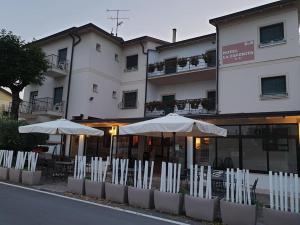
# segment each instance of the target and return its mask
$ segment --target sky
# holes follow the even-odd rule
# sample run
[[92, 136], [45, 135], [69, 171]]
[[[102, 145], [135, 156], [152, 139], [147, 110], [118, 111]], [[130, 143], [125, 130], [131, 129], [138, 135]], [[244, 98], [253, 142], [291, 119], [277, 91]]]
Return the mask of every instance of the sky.
[[19, 36], [27, 42], [32, 40], [41, 38], [74, 26], [79, 26], [91, 22], [109, 32], [115, 27], [116, 22], [107, 18], [112, 16], [115, 17], [115, 13], [105, 11], [108, 9], [127, 9], [131, 10], [119, 13], [121, 17], [130, 17], [120, 27], [118, 32], [119, 36], [126, 40], [146, 35], [162, 39], [167, 41], [171, 41], [172, 31], [173, 27], [177, 29], [177, 40], [181, 40], [215, 32], [214, 27], [208, 23], [209, 19], [268, 3], [275, 0], [146, 0], [43, 0], [0, 0], [1, 9], [0, 18], [0, 29], [4, 28]]

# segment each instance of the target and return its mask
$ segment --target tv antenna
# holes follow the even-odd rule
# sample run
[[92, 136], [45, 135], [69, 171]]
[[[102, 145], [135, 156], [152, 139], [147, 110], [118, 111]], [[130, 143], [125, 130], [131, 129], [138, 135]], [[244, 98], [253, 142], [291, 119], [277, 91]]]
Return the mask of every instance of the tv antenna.
[[120, 12], [131, 11], [128, 9], [108, 9], [105, 11], [110, 12], [115, 12], [116, 14], [115, 18], [114, 16], [113, 18], [112, 16], [107, 19], [116, 20], [116, 26], [115, 31], [116, 29], [115, 36], [119, 35], [118, 34], [118, 30], [119, 26], [123, 24], [125, 22], [122, 20], [126, 20], [130, 18], [128, 17], [119, 17]]

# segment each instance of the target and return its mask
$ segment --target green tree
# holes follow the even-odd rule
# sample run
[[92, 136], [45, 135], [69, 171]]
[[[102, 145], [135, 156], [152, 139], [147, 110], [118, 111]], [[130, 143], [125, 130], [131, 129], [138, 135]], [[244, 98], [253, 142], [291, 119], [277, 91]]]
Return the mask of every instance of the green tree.
[[20, 37], [15, 35], [11, 32], [7, 32], [4, 28], [0, 33], [0, 86], [9, 88], [12, 94], [11, 117], [14, 119], [18, 119], [19, 106], [21, 102], [19, 95], [22, 90], [29, 84], [34, 84], [41, 85], [44, 79], [44, 74], [48, 68], [48, 63], [42, 50], [37, 46], [33, 44], [29, 43], [26, 44]]

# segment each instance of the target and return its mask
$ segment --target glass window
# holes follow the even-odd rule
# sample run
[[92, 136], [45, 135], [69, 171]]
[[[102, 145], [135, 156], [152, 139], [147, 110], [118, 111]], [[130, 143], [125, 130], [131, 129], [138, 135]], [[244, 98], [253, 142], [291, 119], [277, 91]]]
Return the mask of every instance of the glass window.
[[127, 71], [136, 70], [138, 69], [138, 55], [130, 55], [132, 56], [127, 56], [126, 59], [126, 67]]
[[133, 91], [129, 92], [124, 92], [123, 95], [123, 108], [125, 109], [136, 108], [137, 106], [137, 91]]
[[203, 166], [210, 165], [212, 166], [215, 160], [215, 138], [195, 138], [194, 155], [194, 163], [200, 165], [205, 165]]
[[244, 138], [242, 139], [243, 159], [243, 168], [246, 169], [262, 171], [267, 171], [267, 152], [264, 150], [263, 145], [263, 139], [261, 138]]
[[218, 138], [217, 141], [217, 145], [218, 149], [217, 154], [217, 159], [214, 160], [213, 167], [218, 169], [235, 168], [239, 168], [239, 139], [237, 138]]
[[273, 24], [274, 25], [265, 26], [260, 28], [260, 43], [263, 44], [267, 44], [275, 42], [283, 41], [284, 39], [284, 25], [281, 21], [281, 23]]
[[93, 84], [93, 93], [98, 93], [98, 85], [97, 84]]
[[165, 60], [165, 73], [167, 74], [176, 73], [177, 71], [177, 58], [171, 58], [173, 59], [169, 59]]
[[239, 135], [239, 126], [220, 126], [223, 128], [227, 130], [227, 135], [233, 135], [235, 136]]
[[67, 58], [67, 48], [62, 49], [58, 50], [58, 65], [63, 64], [66, 62]]
[[54, 92], [53, 105], [57, 104], [61, 104], [62, 103], [63, 91], [63, 87], [56, 87], [58, 88], [54, 88]]
[[115, 54], [115, 61], [118, 62], [119, 62], [119, 55], [117, 54]]
[[269, 77], [261, 78], [261, 93], [263, 96], [266, 95], [285, 95], [287, 94], [286, 83], [286, 76], [278, 76], [274, 77]]
[[96, 51], [101, 52], [101, 44], [97, 43], [96, 46]]

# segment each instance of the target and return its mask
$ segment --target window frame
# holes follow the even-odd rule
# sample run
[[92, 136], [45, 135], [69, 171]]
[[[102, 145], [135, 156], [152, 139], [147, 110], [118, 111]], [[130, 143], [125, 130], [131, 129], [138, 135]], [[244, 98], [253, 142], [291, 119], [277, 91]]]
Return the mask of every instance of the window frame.
[[[275, 22], [269, 23], [261, 25], [258, 28], [258, 40], [259, 40], [258, 44], [259, 48], [261, 48], [273, 46], [284, 44], [287, 42], [286, 39], [286, 22], [284, 21], [277, 21]], [[261, 28], [262, 28], [278, 24], [282, 24], [281, 23], [283, 24], [283, 39], [279, 41], [272, 41], [268, 43], [261, 43]]]
[[[288, 96], [289, 91], [288, 84], [288, 75], [286, 74], [273, 74], [275, 75], [261, 76], [259, 77], [259, 81], [260, 99], [263, 100], [274, 99], [278, 99], [287, 98]], [[285, 77], [285, 87], [286, 91], [285, 93], [281, 93], [275, 94], [277, 93], [271, 94], [263, 94], [263, 87], [262, 83], [263, 79], [273, 78], [277, 78], [275, 77]]]
[[[137, 89], [135, 90], [123, 91], [122, 98], [122, 109], [136, 109], [138, 106], [138, 91]], [[125, 101], [125, 95], [129, 93], [136, 93], [136, 97], [135, 106], [126, 106]]]
[[92, 89], [93, 93], [98, 93], [98, 84], [93, 83], [92, 85]]
[[[126, 57], [125, 68], [126, 66], [125, 71], [128, 72], [137, 71], [138, 69], [139, 60], [139, 56], [137, 52], [136, 54], [128, 55]], [[128, 68], [128, 57], [134, 57], [132, 56], [137, 56], [137, 62], [136, 67], [134, 67]]]

